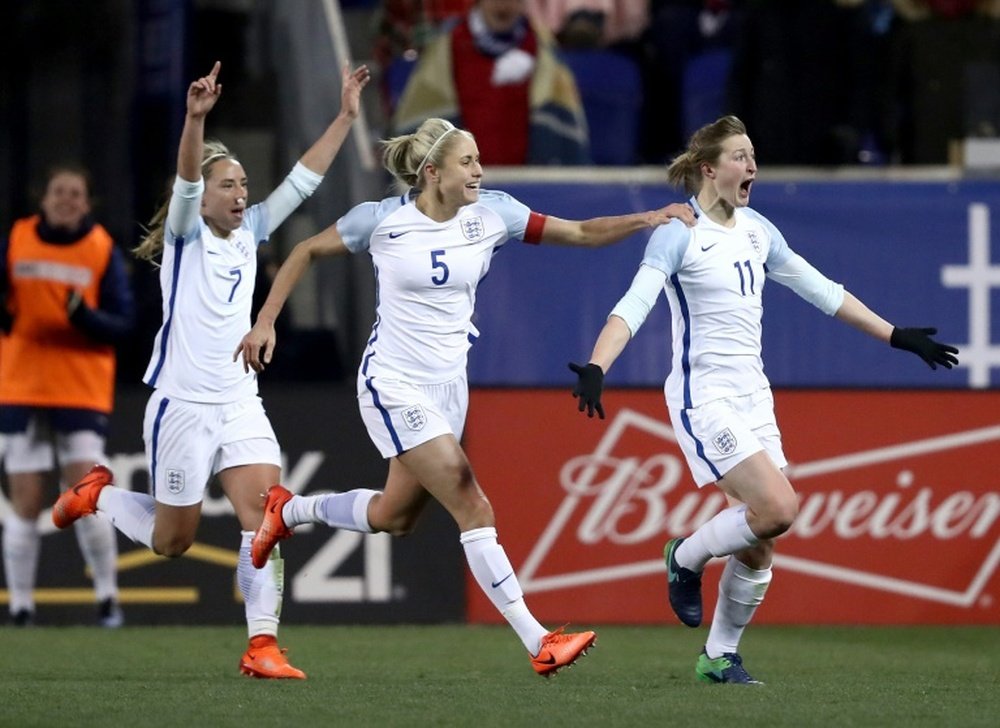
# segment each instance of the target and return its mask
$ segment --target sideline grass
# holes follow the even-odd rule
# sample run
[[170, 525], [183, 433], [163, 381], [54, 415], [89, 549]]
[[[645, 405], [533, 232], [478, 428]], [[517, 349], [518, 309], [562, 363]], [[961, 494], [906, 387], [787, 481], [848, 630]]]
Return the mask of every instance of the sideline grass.
[[915, 628], [754, 627], [741, 646], [749, 672], [768, 684], [760, 689], [695, 683], [692, 668], [706, 631], [677, 627], [600, 627], [597, 648], [573, 668], [547, 681], [534, 675], [518, 642], [507, 628], [474, 626], [311, 627], [290, 625], [281, 631], [293, 663], [308, 672], [308, 681], [259, 681], [240, 676], [236, 664], [245, 644], [239, 627], [127, 627], [113, 632], [83, 627], [18, 629], [0, 628], [0, 726], [218, 726], [476, 726], [727, 726], [995, 726], [1000, 712], [1000, 629], [993, 627]]

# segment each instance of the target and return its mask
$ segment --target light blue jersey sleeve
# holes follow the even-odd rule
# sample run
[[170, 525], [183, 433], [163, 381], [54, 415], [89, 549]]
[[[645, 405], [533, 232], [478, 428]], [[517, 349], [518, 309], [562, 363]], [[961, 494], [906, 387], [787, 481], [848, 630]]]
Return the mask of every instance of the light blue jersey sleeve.
[[264, 216], [266, 223], [266, 232], [263, 238], [257, 238], [258, 242], [263, 242], [301, 203], [312, 195], [323, 180], [323, 176], [305, 167], [301, 162], [297, 162], [293, 168], [278, 187], [271, 193], [265, 201], [266, 212]]
[[691, 230], [678, 220], [674, 220], [667, 224], [657, 227], [650, 237], [639, 269], [629, 289], [612, 310], [610, 315], [618, 316], [624, 320], [632, 335], [636, 334], [654, 305], [668, 277], [679, 270], [691, 238]]
[[366, 202], [355, 206], [339, 219], [336, 223], [336, 229], [348, 250], [353, 253], [359, 253], [368, 250], [372, 233], [383, 218], [406, 204], [406, 196], [402, 195], [384, 199], [378, 202]]
[[185, 180], [177, 176], [174, 182], [171, 198], [168, 205], [168, 211], [165, 223], [164, 244], [174, 244], [179, 240], [190, 242], [198, 232], [199, 226], [201, 200], [205, 187], [203, 178], [193, 182]]
[[613, 315], [623, 319], [629, 329], [632, 336], [636, 334], [656, 302], [665, 284], [666, 274], [661, 270], [642, 263], [629, 289], [616, 305], [609, 316]]
[[691, 239], [691, 230], [681, 221], [675, 219], [665, 225], [658, 226], [651, 235], [646, 247], [642, 264], [656, 269], [664, 273], [668, 277], [679, 270], [684, 256]]
[[799, 255], [794, 252], [778, 229], [762, 215], [748, 208], [747, 213], [762, 224], [769, 233], [771, 241], [767, 258], [765, 262], [768, 278], [788, 287], [801, 297], [829, 315], [833, 315], [838, 311], [844, 300], [844, 287], [826, 277]]
[[479, 202], [488, 207], [499, 215], [503, 221], [508, 231], [508, 238], [523, 240], [531, 211], [528, 207], [505, 192], [493, 190], [481, 190]]

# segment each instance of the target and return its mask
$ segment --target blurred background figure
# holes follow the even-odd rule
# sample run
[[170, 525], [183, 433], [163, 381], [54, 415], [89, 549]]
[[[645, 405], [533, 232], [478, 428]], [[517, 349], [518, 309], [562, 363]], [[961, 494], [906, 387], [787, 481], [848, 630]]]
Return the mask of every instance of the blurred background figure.
[[591, 163], [595, 165], [626, 166], [641, 162], [640, 143], [646, 98], [658, 98], [659, 88], [648, 90], [645, 74], [646, 63], [643, 40], [649, 21], [649, 0], [527, 0], [528, 13], [556, 36], [560, 50], [559, 57], [570, 69], [578, 87], [588, 126]]
[[633, 42], [645, 31], [649, 23], [649, 12], [650, 0], [527, 0], [529, 14], [554, 32], [562, 49], [589, 49], [613, 47], [619, 44]]
[[589, 161], [587, 125], [578, 90], [571, 71], [558, 59], [552, 35], [529, 19], [525, 0], [477, 0], [468, 13], [460, 17], [425, 47], [408, 76], [390, 121], [391, 135], [411, 133], [428, 117], [443, 117], [475, 134], [484, 165], [520, 165], [583, 164]]
[[[95, 462], [104, 462], [107, 427], [113, 404], [116, 361], [114, 344], [131, 330], [133, 319], [133, 298], [123, 258], [108, 232], [91, 217], [90, 177], [84, 169], [62, 164], [49, 174], [38, 214], [16, 221], [6, 242], [0, 245], [0, 315], [5, 333], [0, 339], [0, 431], [7, 439], [5, 463], [11, 508], [3, 523], [4, 570], [10, 597], [10, 614], [14, 625], [29, 625], [35, 620], [34, 595], [40, 544], [37, 521], [46, 500], [46, 487], [54, 472], [63, 488], [81, 479]], [[117, 542], [111, 522], [102, 517], [78, 521], [74, 529], [85, 561], [93, 577], [100, 625], [117, 628], [124, 621], [117, 597]]]

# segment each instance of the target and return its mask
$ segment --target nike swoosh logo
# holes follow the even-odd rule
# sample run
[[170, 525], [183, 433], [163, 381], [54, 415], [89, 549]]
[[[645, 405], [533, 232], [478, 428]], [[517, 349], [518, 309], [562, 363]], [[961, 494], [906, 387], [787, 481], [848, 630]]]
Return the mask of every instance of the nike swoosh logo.
[[539, 664], [546, 665], [551, 665], [556, 663], [556, 657], [550, 653], [549, 653], [546, 659], [541, 659], [540, 655], [535, 658], [535, 662]]
[[513, 572], [512, 572], [500, 580], [496, 582], [492, 582], [492, 586], [493, 588], [497, 588], [499, 586], [512, 576], [513, 576]]
[[411, 231], [404, 231], [402, 232], [390, 232], [389, 234], [389, 238], [391, 239], [395, 239], [402, 236], [406, 234]]
[[278, 504], [276, 501], [269, 509], [271, 513], [277, 513]]
[[219, 255], [220, 253], [216, 251], [208, 250], [206, 252], [211, 255]]
[[706, 252], [714, 247], [719, 243], [713, 243], [713, 244], [706, 247], [707, 246], [701, 246], [701, 250], [702, 252]]
[[90, 481], [89, 479], [81, 482], [73, 486], [72, 490], [75, 495], [80, 495], [82, 489], [89, 485]]

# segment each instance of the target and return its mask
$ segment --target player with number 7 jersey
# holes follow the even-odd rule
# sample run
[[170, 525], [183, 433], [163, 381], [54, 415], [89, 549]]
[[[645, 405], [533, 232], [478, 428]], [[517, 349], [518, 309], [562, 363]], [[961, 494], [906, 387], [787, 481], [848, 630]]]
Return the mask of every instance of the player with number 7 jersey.
[[305, 678], [304, 672], [290, 665], [276, 639], [283, 592], [282, 560], [276, 551], [263, 569], [254, 569], [249, 558], [251, 537], [262, 521], [263, 504], [259, 495], [281, 479], [281, 451], [258, 394], [256, 376], [234, 362], [230, 353], [249, 325], [257, 264], [257, 248], [318, 187], [360, 111], [360, 94], [370, 77], [367, 67], [342, 68], [341, 111], [273, 192], [260, 204], [248, 205], [248, 177], [240, 161], [222, 143], [205, 140], [205, 119], [221, 95], [218, 61], [209, 73], [191, 83], [187, 92], [187, 111], [178, 149], [177, 173], [169, 202], [152, 218], [147, 236], [134, 253], [148, 260], [159, 258], [164, 316], [143, 381], [154, 389], [147, 404], [143, 428], [150, 478], [151, 495], [114, 487], [112, 471], [100, 464], [58, 500], [52, 512], [55, 525], [61, 528], [98, 511], [105, 512], [123, 534], [163, 556], [180, 557], [194, 543], [207, 483], [215, 477], [234, 508], [241, 529], [236, 578], [244, 601], [249, 644], [238, 665], [243, 674], [261, 678]]

